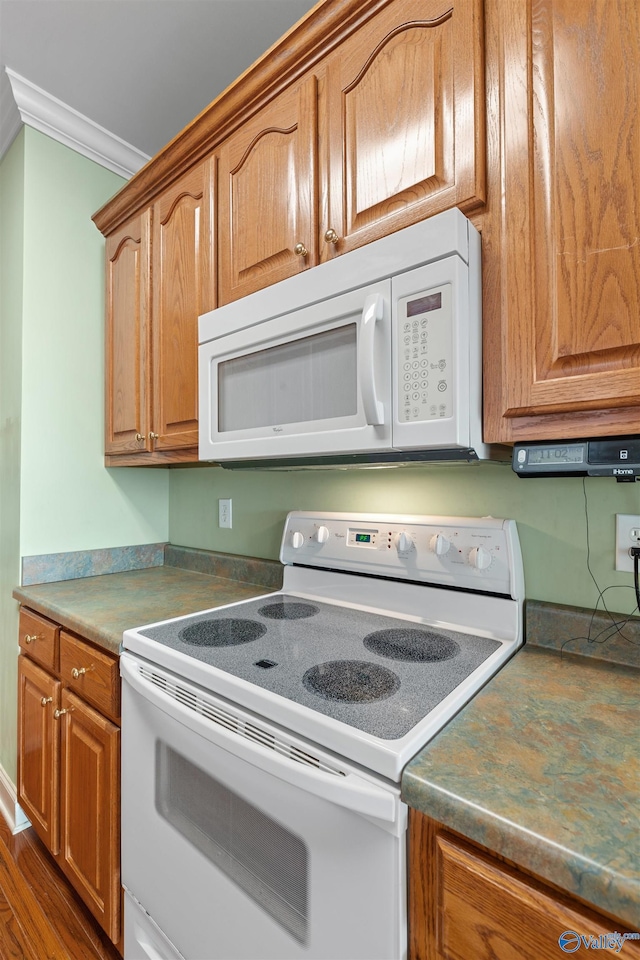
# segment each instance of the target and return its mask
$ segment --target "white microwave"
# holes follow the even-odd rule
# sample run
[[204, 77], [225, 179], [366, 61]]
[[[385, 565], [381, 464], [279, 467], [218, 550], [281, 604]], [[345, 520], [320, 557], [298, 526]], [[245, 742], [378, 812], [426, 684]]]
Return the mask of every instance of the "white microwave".
[[481, 438], [481, 245], [479, 233], [459, 210], [451, 209], [203, 315], [199, 320], [199, 459], [237, 467], [373, 463], [420, 460], [473, 460], [490, 456]]

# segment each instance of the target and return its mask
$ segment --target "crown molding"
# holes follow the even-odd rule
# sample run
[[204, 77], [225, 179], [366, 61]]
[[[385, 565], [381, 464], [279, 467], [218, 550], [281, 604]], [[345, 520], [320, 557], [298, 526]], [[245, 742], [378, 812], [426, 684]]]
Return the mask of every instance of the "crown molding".
[[[7, 67], [6, 72], [21, 121], [126, 179], [130, 178], [149, 160], [148, 156]], [[19, 126], [7, 143], [7, 147], [18, 132]]]

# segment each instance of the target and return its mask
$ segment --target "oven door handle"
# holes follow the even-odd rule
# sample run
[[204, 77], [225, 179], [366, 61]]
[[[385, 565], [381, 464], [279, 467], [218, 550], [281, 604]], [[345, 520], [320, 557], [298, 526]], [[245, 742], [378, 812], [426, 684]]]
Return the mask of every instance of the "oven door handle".
[[[283, 780], [320, 798], [358, 813], [392, 823], [398, 818], [398, 801], [392, 791], [379, 787], [352, 773], [344, 775], [329, 773], [288, 758], [270, 748], [266, 748], [224, 727], [183, 705], [153, 683], [140, 676], [136, 661], [123, 654], [120, 658], [120, 670], [122, 678], [137, 692], [152, 704], [177, 721], [233, 755]], [[122, 734], [126, 736], [126, 726]]]

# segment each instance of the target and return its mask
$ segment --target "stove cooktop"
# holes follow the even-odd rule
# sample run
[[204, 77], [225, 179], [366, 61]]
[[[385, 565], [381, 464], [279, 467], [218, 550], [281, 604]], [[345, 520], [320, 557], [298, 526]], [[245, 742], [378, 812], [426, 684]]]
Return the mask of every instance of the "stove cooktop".
[[288, 515], [282, 537], [283, 591], [124, 631], [123, 650], [147, 666], [167, 669], [178, 683], [195, 684], [214, 697], [241, 708], [396, 783], [406, 762], [493, 676], [521, 645], [524, 584], [515, 522], [496, 519], [297, 512]]
[[313, 602], [283, 593], [243, 602], [180, 620], [138, 630], [139, 634], [264, 689], [382, 739], [396, 739], [405, 735], [501, 645], [495, 640], [427, 626], [411, 621], [317, 601]]

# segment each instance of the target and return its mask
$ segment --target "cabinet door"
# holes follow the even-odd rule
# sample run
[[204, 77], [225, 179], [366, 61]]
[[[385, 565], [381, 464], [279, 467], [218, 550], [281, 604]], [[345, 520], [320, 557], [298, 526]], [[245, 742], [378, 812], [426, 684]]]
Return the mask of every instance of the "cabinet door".
[[496, 121], [489, 140], [490, 209], [483, 222], [485, 350], [485, 440], [490, 441], [637, 433], [640, 420], [640, 117], [640, 7], [636, 0], [534, 0], [486, 0], [489, 109]]
[[213, 191], [214, 162], [212, 158], [193, 170], [167, 189], [154, 205], [152, 258], [153, 268], [152, 368], [153, 386], [152, 442], [154, 450], [167, 450], [198, 445], [197, 353], [198, 345], [198, 316], [215, 307]]
[[[410, 820], [410, 861], [409, 900], [410, 960], [541, 960], [555, 960], [563, 955], [558, 940], [567, 931], [597, 940], [616, 930], [627, 930], [624, 925], [590, 910], [572, 897], [559, 893], [445, 831], [436, 824], [413, 811]], [[626, 941], [623, 952], [631, 960], [640, 958], [640, 947], [634, 941]]]
[[[455, 205], [469, 211], [484, 200], [484, 98], [481, 0], [394, 0], [346, 41], [326, 60], [320, 115], [327, 113], [327, 128], [322, 127], [321, 161], [329, 184], [320, 218], [322, 260], [349, 250]], [[323, 236], [329, 228], [339, 237], [333, 245]]]
[[314, 76], [308, 76], [280, 95], [245, 123], [221, 145], [219, 164], [219, 302], [225, 303], [295, 274], [317, 262], [316, 239], [316, 139], [317, 84]]
[[59, 708], [60, 684], [54, 677], [34, 664], [25, 655], [18, 658], [18, 795], [20, 803], [38, 835], [53, 854], [57, 854], [59, 849], [58, 823], [59, 819], [58, 799], [59, 791], [59, 722], [54, 717], [54, 711]]
[[105, 423], [105, 454], [119, 454], [151, 449], [148, 434], [150, 426], [149, 355], [150, 266], [150, 234], [151, 212], [148, 210], [133, 219], [107, 238], [106, 245], [106, 337], [105, 356], [106, 398]]
[[65, 872], [84, 901], [113, 941], [117, 942], [120, 931], [120, 840], [119, 821], [120, 789], [119, 770], [120, 748], [120, 729], [65, 688], [62, 692], [61, 743], [60, 809], [61, 819], [60, 862]]

